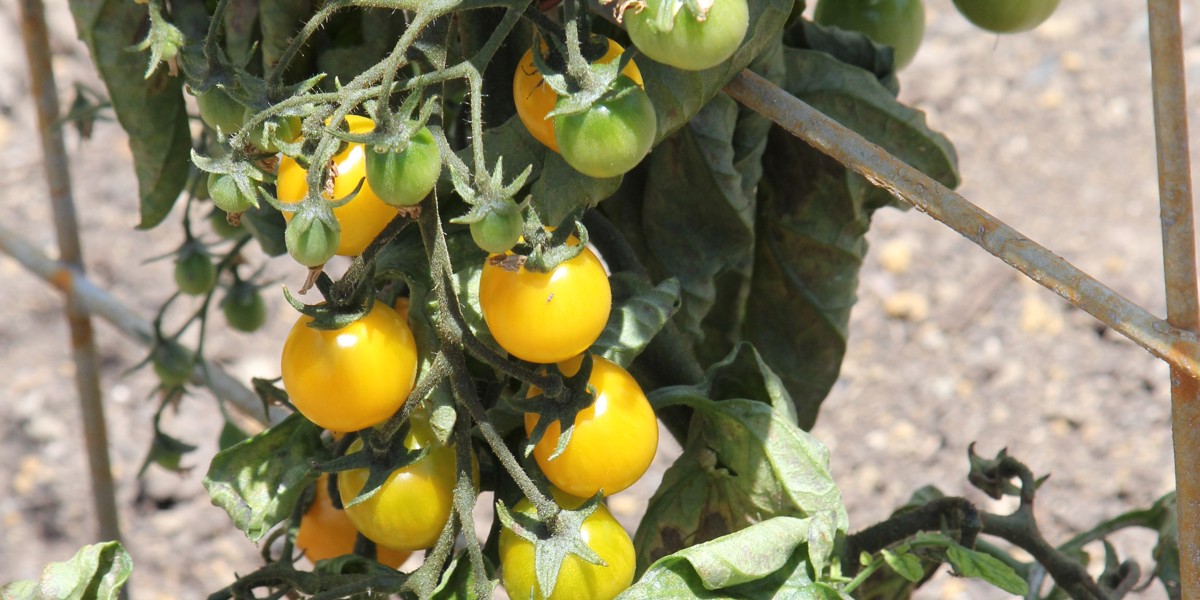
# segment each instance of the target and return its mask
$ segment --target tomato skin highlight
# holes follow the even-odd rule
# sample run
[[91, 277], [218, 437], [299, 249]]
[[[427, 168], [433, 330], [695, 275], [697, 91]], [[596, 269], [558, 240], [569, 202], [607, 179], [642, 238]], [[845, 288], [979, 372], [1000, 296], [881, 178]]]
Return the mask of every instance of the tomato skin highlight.
[[430, 130], [423, 126], [411, 138], [407, 146], [401, 151], [376, 152], [373, 148], [365, 151], [366, 178], [375, 194], [387, 204], [398, 207], [415, 205], [425, 198], [435, 186], [441, 173], [442, 163], [436, 142]]
[[[559, 98], [558, 94], [545, 83], [533, 60], [533, 50], [531, 47], [522, 57], [514, 74], [513, 89], [514, 100], [519, 118], [533, 137], [554, 151], [559, 152], [558, 142], [555, 137], [555, 125], [553, 119], [547, 119], [546, 115], [554, 108]], [[595, 62], [605, 65], [620, 56], [624, 49], [613, 40], [608, 39], [608, 49], [605, 55]], [[642, 76], [635, 62], [630, 61], [621, 72], [641, 87], [643, 84]]]
[[[374, 495], [354, 506], [348, 506], [363, 488], [369, 475], [366, 469], [343, 471], [338, 474], [339, 494], [346, 514], [357, 529], [374, 542], [398, 550], [415, 551], [433, 546], [450, 517], [456, 480], [455, 448], [438, 444], [431, 433], [414, 424], [404, 442], [408, 449], [429, 448], [426, 456], [415, 463], [393, 472]], [[349, 449], [349, 453], [361, 451], [362, 441], [356, 440]]]
[[[337, 168], [337, 175], [334, 180], [332, 201], [340, 199], [351, 193], [361, 181], [362, 186], [358, 194], [349, 202], [332, 210], [341, 228], [340, 235], [335, 253], [344, 256], [356, 256], [361, 254], [371, 242], [397, 214], [396, 208], [388, 205], [375, 194], [366, 178], [365, 149], [362, 144], [348, 144], [332, 159]], [[300, 202], [308, 194], [307, 173], [294, 159], [285, 156], [280, 161], [277, 176], [277, 195], [280, 203], [291, 204]], [[350, 115], [346, 117], [351, 133], [368, 133], [374, 130], [374, 123], [365, 117]], [[294, 213], [286, 210], [283, 214], [285, 220], [291, 221]]]
[[304, 416], [317, 425], [335, 432], [358, 431], [386, 420], [402, 407], [414, 385], [417, 367], [416, 345], [411, 330], [393, 309], [377, 301], [370, 312], [357, 321], [339, 330], [319, 330], [307, 326], [313, 318], [303, 315], [299, 318], [285, 341], [281, 360], [283, 383], [291, 402]]
[[922, 0], [821, 0], [814, 13], [814, 21], [820, 24], [863, 33], [878, 44], [890, 46], [894, 49], [894, 68], [899, 71], [911, 63], [923, 39], [925, 24], [925, 12]]
[[[602, 503], [583, 523], [581, 532], [584, 540], [608, 566], [592, 564], [575, 555], [568, 555], [561, 565], [552, 594], [545, 600], [612, 600], [632, 584], [635, 567], [635, 554], [631, 538]], [[503, 585], [512, 600], [529, 600], [545, 598], [536, 580], [533, 544], [506, 528], [502, 528], [499, 543]], [[513, 512], [534, 516], [537, 510], [526, 498], [511, 508]], [[567, 508], [577, 508], [584, 500], [555, 493], [555, 501]]]
[[1032, 30], [1050, 17], [1057, 8], [1060, 0], [1006, 0], [1002, 2], [989, 0], [954, 0], [955, 6], [962, 15], [979, 28], [996, 33], [1017, 33]]
[[[315, 496], [312, 503], [303, 515], [295, 541], [296, 548], [304, 552], [306, 558], [314, 563], [318, 561], [353, 553], [358, 532], [344, 511], [334, 507], [328, 492], [328, 474], [322, 474], [315, 485]], [[376, 544], [376, 561], [393, 568], [398, 568], [407, 560], [411, 552], [396, 550]]]
[[[625, 369], [599, 356], [594, 356], [589, 382], [595, 388], [596, 398], [592, 405], [577, 414], [572, 435], [564, 451], [556, 458], [550, 459], [556, 448], [561, 433], [560, 422], [552, 423], [534, 449], [534, 455], [539, 466], [552, 484], [566, 493], [579, 497], [589, 497], [602, 490], [607, 496], [622, 491], [640, 479], [653, 461], [658, 446], [658, 429], [656, 416], [644, 393], [636, 381]], [[558, 364], [565, 375], [576, 374], [582, 359], [577, 358]], [[539, 420], [537, 413], [526, 413], [524, 420], [526, 434], [531, 433]], [[530, 397], [541, 392], [534, 388], [529, 391]]]
[[560, 153], [569, 165], [584, 174], [598, 179], [622, 175], [637, 166], [650, 151], [657, 133], [657, 119], [653, 105], [644, 91], [627, 77], [621, 76], [608, 96], [602, 98], [585, 111], [572, 114], [559, 114], [554, 117], [556, 137]]
[[663, 2], [671, 2], [675, 0], [647, 0], [645, 8], [638, 12], [628, 11], [625, 16], [625, 23], [631, 39], [636, 47], [653, 60], [682, 70], [697, 71], [714, 67], [726, 61], [741, 45], [749, 24], [749, 10], [746, 0], [715, 0], [710, 8], [704, 21], [698, 21], [686, 7], [676, 13], [671, 31], [661, 31], [653, 24], [653, 16]]
[[510, 271], [489, 261], [484, 265], [479, 284], [479, 302], [488, 328], [499, 345], [513, 356], [530, 362], [546, 364], [562, 361], [580, 354], [596, 341], [606, 325], [612, 306], [611, 288], [603, 266], [590, 249], [585, 247], [577, 257], [561, 263], [549, 273], [532, 272], [522, 267], [516, 271]]

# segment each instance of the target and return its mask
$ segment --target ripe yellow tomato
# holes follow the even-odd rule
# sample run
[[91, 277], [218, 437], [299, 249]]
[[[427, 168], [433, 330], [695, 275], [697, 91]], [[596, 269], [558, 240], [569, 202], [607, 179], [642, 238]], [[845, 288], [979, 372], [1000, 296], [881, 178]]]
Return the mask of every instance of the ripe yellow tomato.
[[[296, 547], [304, 552], [305, 557], [314, 562], [352, 553], [358, 532], [343, 510], [335, 508], [328, 493], [328, 474], [322, 474], [316, 484], [314, 500], [303, 516], [295, 542]], [[407, 560], [411, 553], [392, 549], [376, 544], [376, 561], [396, 569]]]
[[[579, 355], [598, 339], [606, 324], [611, 310], [611, 288], [603, 266], [590, 249], [585, 247], [575, 258], [561, 263], [548, 273], [530, 271], [522, 267], [514, 271], [488, 261], [484, 266], [479, 285], [479, 300], [481, 309], [490, 332], [503, 349], [520, 359], [543, 364], [559, 362]], [[572, 237], [568, 243], [578, 244], [578, 240]]]
[[[550, 459], [557, 446], [561, 432], [560, 423], [552, 423], [534, 449], [534, 455], [540, 468], [553, 485], [570, 495], [587, 498], [602, 490], [607, 496], [622, 491], [638, 480], [649, 467], [657, 451], [658, 433], [656, 416], [645, 395], [635, 379], [623, 368], [601, 357], [594, 356], [589, 382], [595, 389], [595, 402], [577, 414], [572, 434], [564, 451], [556, 458]], [[558, 364], [560, 369], [567, 376], [578, 372], [582, 357]], [[527, 413], [524, 418], [526, 434], [530, 433], [539, 420], [539, 414]], [[541, 392], [533, 387], [529, 393], [531, 397]]]
[[[344, 149], [333, 157], [337, 173], [335, 178], [331, 200], [341, 199], [351, 193], [362, 181], [362, 187], [352, 201], [333, 210], [341, 229], [336, 255], [358, 256], [397, 214], [397, 209], [384, 203], [374, 192], [366, 181], [365, 152], [362, 144], [346, 144]], [[294, 159], [285, 156], [280, 161], [277, 177], [277, 193], [279, 201], [285, 204], [299, 203], [308, 194], [307, 173]], [[364, 117], [352, 115], [346, 117], [351, 133], [362, 134], [374, 131], [374, 122]], [[290, 221], [292, 212], [283, 212], [284, 218]]]
[[[633, 580], [635, 565], [635, 552], [629, 536], [602, 503], [582, 524], [581, 534], [585, 543], [600, 556], [607, 566], [592, 564], [575, 555], [568, 555], [560, 566], [552, 593], [546, 598], [537, 584], [535, 570], [535, 550], [533, 544], [506, 528], [502, 529], [499, 543], [503, 585], [512, 600], [577, 600], [610, 600], [629, 587]], [[582, 504], [583, 500], [555, 493], [555, 501], [567, 508], [575, 508]], [[526, 498], [511, 508], [515, 512], [533, 516], [537, 510]]]
[[293, 327], [284, 345], [281, 362], [283, 383], [292, 405], [313, 423], [335, 432], [357, 431], [377, 424], [392, 416], [403, 405], [415, 382], [418, 358], [414, 337], [406, 322], [390, 307], [377, 301], [369, 314], [339, 330], [319, 330], [307, 326], [313, 318], [302, 315]]
[[[532, 47], [523, 56], [514, 74], [513, 87], [514, 100], [519, 117], [533, 137], [554, 151], [560, 151], [556, 140], [554, 120], [545, 117], [555, 106], [560, 96], [545, 83], [533, 60]], [[604, 56], [595, 62], [606, 64], [620, 56], [624, 49], [613, 40], [607, 39], [608, 49]], [[634, 62], [630, 61], [621, 72], [640, 86], [644, 85], [641, 73]], [[543, 51], [547, 46], [542, 42]]]
[[[404, 442], [408, 449], [429, 448], [426, 456], [414, 463], [392, 473], [373, 496], [354, 506], [347, 506], [363, 489], [369, 474], [367, 468], [339, 472], [338, 478], [339, 493], [346, 513], [357, 529], [365, 536], [378, 544], [402, 550], [418, 550], [433, 546], [451, 515], [454, 488], [456, 481], [456, 459], [454, 446], [441, 446], [427, 427], [415, 422]], [[349, 453], [361, 451], [362, 441], [357, 440], [350, 446]]]

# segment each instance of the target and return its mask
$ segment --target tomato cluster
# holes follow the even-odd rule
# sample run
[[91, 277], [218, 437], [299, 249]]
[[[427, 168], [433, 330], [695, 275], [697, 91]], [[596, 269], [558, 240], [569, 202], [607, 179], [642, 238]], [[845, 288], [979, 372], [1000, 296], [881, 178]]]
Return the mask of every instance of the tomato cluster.
[[[314, 498], [302, 518], [295, 541], [296, 548], [304, 553], [305, 557], [314, 562], [352, 553], [359, 532], [345, 511], [334, 506], [328, 491], [328, 475], [322, 474], [316, 483]], [[407, 560], [412, 552], [393, 549], [381, 544], [376, 545], [376, 561], [396, 569]]]

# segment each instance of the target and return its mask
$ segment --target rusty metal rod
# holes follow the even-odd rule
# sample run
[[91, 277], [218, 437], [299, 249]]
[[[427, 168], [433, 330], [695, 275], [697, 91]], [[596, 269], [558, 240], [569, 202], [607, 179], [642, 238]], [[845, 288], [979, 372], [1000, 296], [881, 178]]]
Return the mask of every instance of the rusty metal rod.
[[[44, 8], [41, 0], [20, 0], [20, 8], [23, 36], [37, 113], [37, 121], [43, 153], [44, 168], [53, 210], [57, 240], [62, 262], [71, 270], [83, 273], [83, 259], [70, 184], [67, 156], [61, 132], [55, 124], [59, 116], [58, 97], [54, 81]], [[94, 503], [100, 540], [121, 540], [115, 496], [115, 490], [108, 452], [108, 440], [99, 382], [99, 369], [90, 317], [84, 307], [69, 295], [64, 305], [70, 331], [76, 382], [82, 414]]]
[[723, 90], [740, 103], [762, 114], [794, 135], [949, 227], [1173, 366], [1194, 377], [1200, 377], [1200, 344], [1196, 334], [1173, 326], [1142, 308], [941, 184], [754, 73], [743, 70]]
[[[1196, 332], [1200, 321], [1197, 275], [1193, 199], [1191, 183], [1187, 114], [1187, 99], [1179, 0], [1148, 0], [1153, 99], [1166, 291], [1167, 322], [1181, 329]], [[1171, 375], [1173, 435], [1177, 497], [1181, 592], [1183, 598], [1200, 598], [1200, 380], [1172, 365]]]
[[[69, 298], [73, 298], [87, 312], [103, 319], [127, 336], [144, 345], [151, 345], [154, 337], [151, 323], [140, 317], [118, 300], [96, 285], [85, 276], [46, 255], [34, 245], [12, 230], [0, 225], [0, 250], [12, 257], [25, 268], [38, 276]], [[273, 410], [270, 416], [263, 415], [261, 402], [257, 395], [215, 363], [205, 362], [194, 370], [191, 380], [195, 384], [207, 387], [218, 397], [228, 402], [246, 416], [266, 425], [281, 420], [287, 413], [281, 409]]]

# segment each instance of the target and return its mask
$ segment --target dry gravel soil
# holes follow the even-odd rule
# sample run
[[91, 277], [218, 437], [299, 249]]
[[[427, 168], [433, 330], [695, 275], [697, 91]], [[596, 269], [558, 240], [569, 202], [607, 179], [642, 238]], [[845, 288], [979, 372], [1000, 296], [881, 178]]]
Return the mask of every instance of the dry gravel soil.
[[[1148, 354], [920, 212], [877, 213], [842, 375], [813, 433], [832, 449], [834, 471], [857, 529], [884, 517], [916, 488], [931, 483], [998, 511], [1012, 506], [988, 500], [965, 483], [967, 445], [987, 455], [1006, 447], [1038, 472], [1053, 474], [1039, 493], [1038, 517], [1049, 539], [1059, 541], [1104, 517], [1147, 504], [1174, 487], [1167, 368]], [[1065, 0], [1055, 16], [1031, 34], [1000, 37], [976, 30], [957, 14], [949, 0], [928, 0], [926, 43], [902, 77], [902, 99], [928, 113], [929, 122], [957, 143], [966, 197], [1156, 314], [1164, 313], [1145, 5], [1134, 0]], [[5, 298], [0, 325], [0, 581], [35, 577], [45, 562], [66, 559], [95, 533], [66, 328], [57, 294], [9, 258], [0, 256]], [[152, 468], [142, 484], [134, 478], [149, 442], [156, 380], [144, 370], [130, 372], [146, 351], [102, 322], [96, 333], [122, 524], [136, 567], [130, 588], [135, 598], [200, 598], [254, 566], [258, 549], [233, 531], [223, 513], [210, 505], [199, 482], [220, 431], [211, 396], [197, 390], [163, 420], [167, 430], [200, 446], [184, 463], [197, 467], [181, 477]], [[126, 142], [119, 128], [107, 121], [87, 141], [68, 130], [67, 141], [88, 269], [96, 283], [147, 318], [169, 294], [170, 262], [146, 262], [177, 245], [177, 228], [135, 233], [137, 195]], [[15, 0], [0, 0], [0, 202], [6, 222], [53, 255], [55, 251]], [[211, 340], [211, 354], [241, 378], [277, 375], [279, 350], [294, 313], [273, 293], [267, 333], [251, 337], [224, 333]], [[54, 62], [65, 105], [76, 83], [98, 86], [63, 2], [50, 2]], [[1200, 116], [1200, 1], [1182, 1], [1191, 114]], [[1000, 592], [943, 575], [921, 592], [922, 598], [1002, 598]], [[636, 489], [613, 499], [614, 510], [632, 527], [657, 481], [659, 467]], [[1118, 548], [1144, 560], [1154, 539], [1137, 534], [1117, 537]], [[295, 285], [297, 270], [277, 261], [269, 268]], [[1164, 597], [1155, 587], [1139, 596]]]

